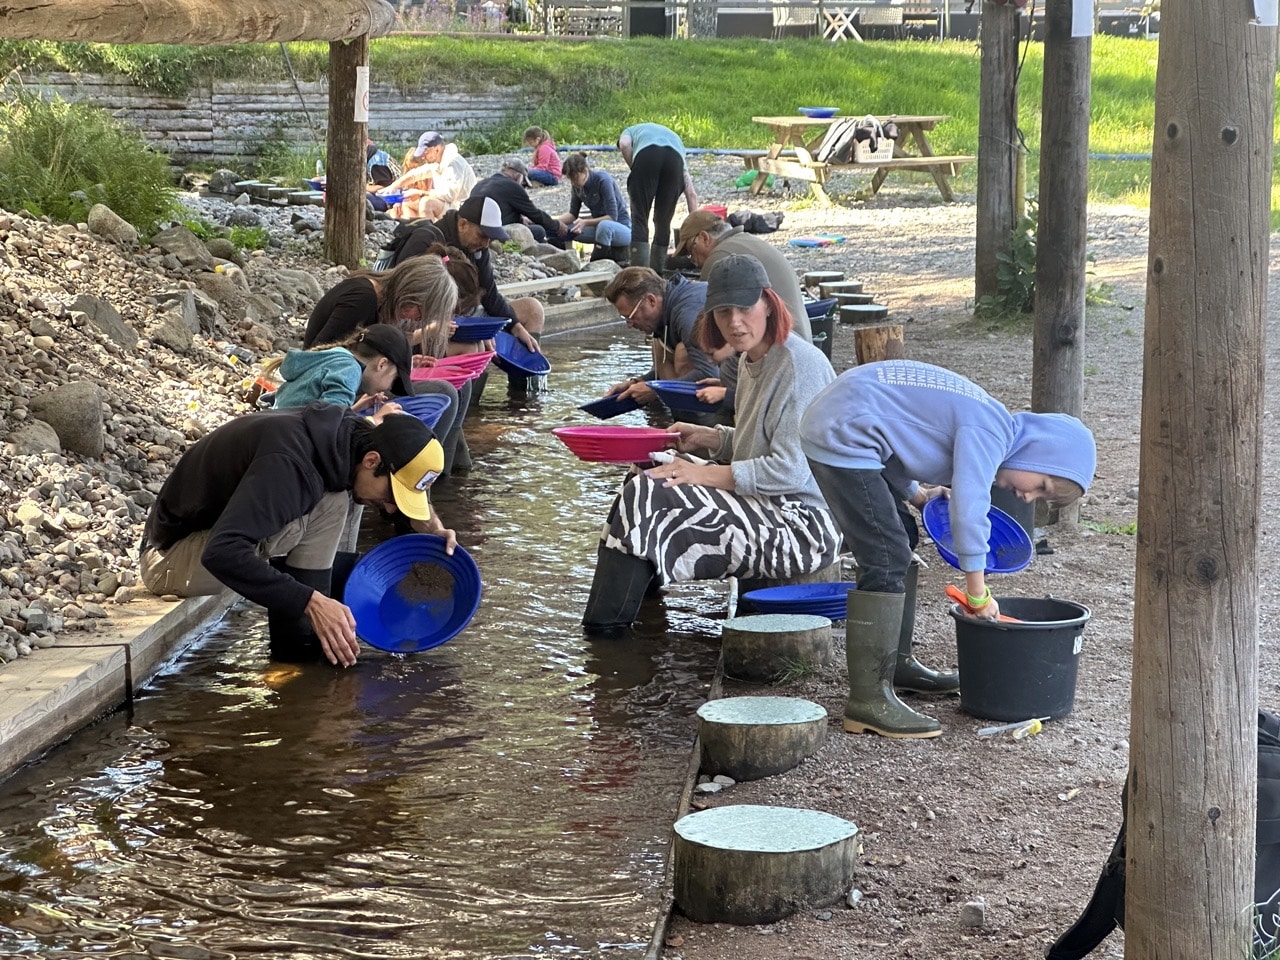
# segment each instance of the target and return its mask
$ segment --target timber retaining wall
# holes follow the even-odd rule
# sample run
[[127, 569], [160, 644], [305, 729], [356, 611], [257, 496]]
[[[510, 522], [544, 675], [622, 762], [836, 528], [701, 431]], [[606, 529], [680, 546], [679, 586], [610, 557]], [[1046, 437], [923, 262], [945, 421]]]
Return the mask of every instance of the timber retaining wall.
[[[160, 94], [135, 85], [125, 78], [87, 74], [52, 73], [23, 77], [25, 87], [45, 97], [98, 106], [137, 129], [148, 142], [181, 164], [236, 165], [251, 160], [266, 144], [323, 145], [328, 115], [328, 80], [315, 82], [218, 80], [192, 87], [183, 97]], [[449, 90], [436, 86], [409, 94], [375, 82], [370, 87], [370, 136], [394, 154], [413, 144], [423, 130], [438, 130], [447, 134], [492, 129], [507, 119], [530, 115], [537, 107], [520, 87], [497, 87], [473, 91]]]

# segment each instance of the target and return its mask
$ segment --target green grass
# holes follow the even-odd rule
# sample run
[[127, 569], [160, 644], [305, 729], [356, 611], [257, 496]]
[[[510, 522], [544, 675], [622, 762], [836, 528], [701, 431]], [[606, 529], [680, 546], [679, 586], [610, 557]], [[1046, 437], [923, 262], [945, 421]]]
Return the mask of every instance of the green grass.
[[[528, 92], [530, 108], [515, 105], [505, 123], [458, 137], [463, 147], [484, 153], [517, 149], [521, 130], [531, 122], [547, 128], [559, 143], [612, 143], [625, 125], [646, 120], [662, 122], [679, 132], [689, 146], [729, 148], [767, 146], [767, 131], [750, 120], [753, 115], [791, 114], [802, 104], [836, 104], [846, 113], [950, 114], [932, 136], [936, 153], [976, 153], [980, 63], [977, 45], [971, 41], [832, 43], [814, 40], [769, 41], [749, 39], [672, 41], [654, 38], [589, 43], [508, 41], [447, 37], [429, 38], [387, 37], [371, 42], [372, 78], [408, 91], [421, 89], [425, 78], [439, 77], [467, 88], [519, 84]], [[120, 46], [0, 41], [0, 68], [116, 71], [165, 92], [177, 92], [204, 77], [282, 79], [288, 76], [278, 44], [223, 47]], [[1157, 42], [1097, 35], [1093, 40], [1090, 152], [1101, 154], [1149, 154], [1152, 146]], [[1094, 199], [1146, 204], [1150, 181], [1149, 161], [1090, 161], [1090, 194]], [[1019, 85], [1019, 122], [1030, 151], [1028, 193], [1036, 194], [1043, 48], [1035, 43], [1027, 49]], [[288, 44], [289, 60], [302, 80], [319, 79], [328, 67], [327, 43]], [[972, 190], [977, 173], [971, 164], [959, 181], [960, 190]], [[409, 144], [385, 144], [393, 152]]]

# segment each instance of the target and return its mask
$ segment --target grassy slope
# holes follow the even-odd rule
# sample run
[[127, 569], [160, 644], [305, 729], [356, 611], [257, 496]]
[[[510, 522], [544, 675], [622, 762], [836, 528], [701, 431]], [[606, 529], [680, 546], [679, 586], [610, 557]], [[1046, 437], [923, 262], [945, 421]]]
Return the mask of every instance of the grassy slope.
[[[953, 118], [938, 128], [933, 140], [938, 153], [974, 153], [977, 141], [979, 64], [977, 45], [968, 41], [843, 43], [749, 40], [670, 41], [654, 38], [594, 43], [510, 42], [476, 39], [391, 37], [372, 43], [373, 75], [407, 89], [420, 89], [422, 78], [438, 76], [466, 84], [521, 83], [542, 103], [536, 110], [515, 104], [508, 124], [471, 139], [472, 148], [498, 151], [516, 148], [519, 133], [528, 122], [545, 126], [559, 143], [610, 143], [627, 123], [653, 119], [675, 128], [691, 147], [763, 147], [768, 137], [750, 116], [792, 113], [799, 105], [838, 104], [845, 113], [948, 114]], [[279, 48], [274, 45], [227, 48], [129, 47], [0, 43], [0, 68], [19, 64], [117, 70], [168, 89], [178, 89], [193, 75], [286, 77]], [[1151, 150], [1157, 43], [1102, 36], [1094, 38], [1091, 153], [1148, 154]], [[1090, 183], [1094, 198], [1145, 202], [1150, 173], [1148, 162], [1092, 161]], [[1019, 87], [1021, 131], [1030, 150], [1029, 179], [1034, 190], [1040, 118], [1042, 46], [1027, 46]], [[327, 43], [290, 44], [292, 66], [303, 78], [321, 75], [328, 61]], [[972, 183], [972, 166], [961, 186]]]

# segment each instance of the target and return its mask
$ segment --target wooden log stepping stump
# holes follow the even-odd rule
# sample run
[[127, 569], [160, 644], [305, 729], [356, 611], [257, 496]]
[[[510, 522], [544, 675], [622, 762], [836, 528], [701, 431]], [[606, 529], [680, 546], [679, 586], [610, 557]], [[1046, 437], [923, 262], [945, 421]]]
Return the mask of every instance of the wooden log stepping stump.
[[851, 305], [862, 305], [874, 303], [874, 295], [867, 293], [840, 292], [833, 295], [840, 306]]
[[842, 281], [822, 282], [819, 287], [821, 297], [826, 298], [834, 297], [838, 293], [864, 293], [864, 282], [855, 280], [840, 280]]
[[832, 661], [831, 622], [827, 617], [805, 614], [759, 614], [728, 619], [722, 627], [721, 644], [724, 673], [731, 678], [753, 682], [773, 683], [801, 671], [805, 672], [829, 665]]
[[859, 365], [884, 360], [905, 358], [904, 330], [900, 324], [871, 323], [852, 326], [854, 338], [856, 360]]
[[712, 776], [722, 774], [739, 781], [754, 780], [788, 771], [819, 750], [826, 740], [828, 712], [820, 705], [801, 698], [764, 696], [743, 696], [711, 700], [698, 709], [702, 772]]
[[680, 818], [674, 825], [673, 862], [674, 898], [681, 911], [694, 922], [754, 925], [773, 923], [807, 907], [832, 903], [848, 891], [853, 882], [856, 863], [858, 828], [853, 823], [820, 811], [753, 805], [730, 805], [699, 811]]
[[889, 310], [886, 305], [874, 303], [841, 305], [839, 309], [839, 317], [842, 323], [849, 324], [856, 324], [867, 323], [887, 319]]
[[803, 276], [803, 284], [808, 287], [819, 286], [825, 283], [833, 283], [845, 280], [845, 274], [841, 271], [808, 271]]

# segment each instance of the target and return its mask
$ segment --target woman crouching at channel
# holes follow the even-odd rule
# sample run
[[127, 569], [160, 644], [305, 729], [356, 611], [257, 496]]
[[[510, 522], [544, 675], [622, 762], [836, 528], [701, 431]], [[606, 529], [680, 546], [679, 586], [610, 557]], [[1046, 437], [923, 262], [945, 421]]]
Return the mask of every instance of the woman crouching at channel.
[[[783, 579], [818, 571], [837, 562], [841, 541], [840, 530], [826, 507], [799, 444], [799, 421], [813, 397], [835, 378], [833, 369], [821, 351], [792, 333], [792, 318], [770, 285], [763, 266], [753, 257], [733, 254], [715, 263], [710, 274], [699, 336], [708, 353], [727, 345], [742, 354], [735, 427], [707, 427], [679, 422], [668, 429], [677, 434], [679, 455], [671, 462], [640, 471], [626, 481], [610, 512], [582, 625], [589, 635], [618, 636], [636, 619], [649, 584], [733, 577]], [[711, 450], [711, 461], [692, 455]]]

